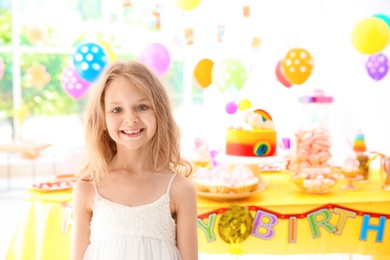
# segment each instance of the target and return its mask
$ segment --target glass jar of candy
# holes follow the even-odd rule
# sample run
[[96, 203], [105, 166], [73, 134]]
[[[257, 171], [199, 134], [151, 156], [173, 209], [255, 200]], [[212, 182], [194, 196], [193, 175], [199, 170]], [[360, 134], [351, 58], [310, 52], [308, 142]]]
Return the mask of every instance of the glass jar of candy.
[[328, 107], [333, 101], [333, 97], [325, 96], [322, 90], [315, 90], [313, 95], [300, 97], [299, 102], [302, 103], [302, 127], [295, 132], [292, 148], [292, 156], [291, 169], [296, 172], [301, 170], [303, 168], [323, 168], [330, 167], [329, 161], [332, 156], [331, 149], [331, 137], [329, 129]]

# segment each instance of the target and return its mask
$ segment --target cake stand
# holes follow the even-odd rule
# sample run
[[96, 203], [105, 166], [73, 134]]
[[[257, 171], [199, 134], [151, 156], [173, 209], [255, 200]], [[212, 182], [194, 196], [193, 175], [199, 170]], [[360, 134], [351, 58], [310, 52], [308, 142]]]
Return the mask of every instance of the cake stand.
[[359, 181], [363, 179], [363, 176], [359, 175], [358, 175], [354, 177], [343, 177], [347, 180], [347, 184], [341, 187], [342, 189], [347, 190], [357, 190], [360, 188], [356, 186], [355, 186], [353, 182], [355, 181]]
[[286, 163], [285, 157], [281, 156], [254, 157], [244, 156], [238, 156], [228, 155], [225, 153], [220, 152], [214, 158], [217, 163], [231, 165], [238, 165], [240, 164], [252, 170], [255, 176], [259, 178], [260, 183], [265, 187], [269, 185], [261, 177], [262, 168], [265, 166], [270, 166], [279, 163]]

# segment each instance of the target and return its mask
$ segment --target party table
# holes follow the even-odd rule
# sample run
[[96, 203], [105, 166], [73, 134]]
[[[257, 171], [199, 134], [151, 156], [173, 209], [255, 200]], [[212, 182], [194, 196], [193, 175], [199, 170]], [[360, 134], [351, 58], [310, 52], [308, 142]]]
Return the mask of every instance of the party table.
[[268, 186], [264, 190], [247, 198], [235, 200], [212, 200], [204, 198], [198, 198], [198, 227], [199, 247], [201, 252], [212, 254], [328, 254], [338, 253], [370, 255], [375, 259], [390, 259], [390, 191], [383, 190], [378, 170], [372, 170], [370, 180], [366, 183], [356, 183], [360, 190], [344, 190], [340, 188], [347, 183], [345, 179], [340, 179], [329, 194], [308, 194], [302, 191], [292, 182], [289, 173], [261, 173]]
[[33, 259], [46, 260], [70, 260], [70, 254], [71, 228], [72, 206], [71, 208], [72, 193], [72, 189], [57, 191], [38, 191], [30, 188], [27, 195], [26, 202], [23, 208], [13, 237], [7, 253], [6, 260], [29, 260]]
[[[390, 192], [382, 190], [378, 171], [373, 169], [368, 183], [356, 185], [361, 189], [354, 191], [340, 189], [347, 182], [341, 178], [330, 193], [321, 195], [307, 194], [300, 190], [291, 182], [289, 174], [283, 172], [273, 173], [261, 173], [268, 186], [262, 191], [247, 198], [216, 200], [198, 196], [198, 229], [199, 251], [208, 254], [275, 254], [279, 255], [296, 254], [354, 254], [371, 255], [373, 259], [390, 259]], [[19, 221], [7, 255], [7, 260], [20, 260], [29, 259], [52, 260], [70, 259], [70, 237], [72, 221], [71, 190], [43, 192], [29, 189], [26, 204]], [[236, 233], [232, 232], [237, 224], [240, 228]], [[240, 214], [244, 211], [250, 215]]]

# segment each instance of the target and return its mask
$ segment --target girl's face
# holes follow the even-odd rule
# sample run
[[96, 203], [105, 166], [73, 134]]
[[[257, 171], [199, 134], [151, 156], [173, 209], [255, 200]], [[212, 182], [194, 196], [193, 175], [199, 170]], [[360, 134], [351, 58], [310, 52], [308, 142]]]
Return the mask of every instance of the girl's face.
[[117, 144], [118, 150], [122, 146], [132, 150], [139, 149], [149, 143], [156, 132], [156, 117], [150, 101], [137, 87], [132, 85], [129, 81], [121, 77], [111, 82], [111, 83], [107, 88], [105, 94], [105, 106], [106, 124], [109, 135]]

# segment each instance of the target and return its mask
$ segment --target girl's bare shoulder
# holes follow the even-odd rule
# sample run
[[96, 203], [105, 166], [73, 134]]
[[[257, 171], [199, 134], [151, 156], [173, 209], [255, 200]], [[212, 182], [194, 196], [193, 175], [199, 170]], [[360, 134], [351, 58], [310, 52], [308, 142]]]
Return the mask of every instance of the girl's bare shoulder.
[[185, 195], [184, 196], [188, 195], [189, 196], [196, 196], [196, 192], [195, 187], [193, 181], [189, 178], [181, 174], [177, 174], [173, 183], [172, 186], [171, 190], [173, 195], [181, 196]]
[[95, 185], [93, 180], [92, 179], [84, 178], [80, 178], [75, 181], [73, 188], [73, 200], [76, 201], [80, 202], [85, 205], [89, 208], [91, 208], [93, 202], [93, 198], [95, 194]]

